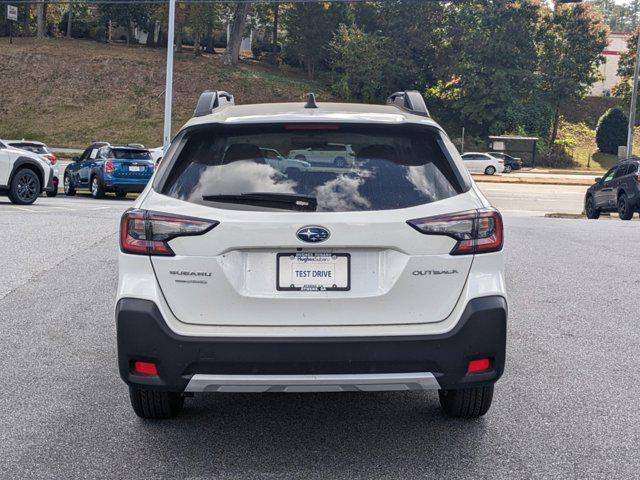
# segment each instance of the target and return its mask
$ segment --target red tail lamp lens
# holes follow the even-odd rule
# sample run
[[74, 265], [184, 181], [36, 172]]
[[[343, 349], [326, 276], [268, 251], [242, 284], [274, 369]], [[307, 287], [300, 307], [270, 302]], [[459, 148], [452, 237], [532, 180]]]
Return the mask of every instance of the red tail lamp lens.
[[107, 173], [114, 173], [115, 169], [113, 163], [110, 161], [106, 161], [104, 166], [106, 174]]
[[406, 222], [421, 233], [429, 235], [446, 235], [458, 241], [450, 253], [452, 255], [458, 255], [494, 252], [502, 249], [503, 243], [503, 225], [502, 218], [499, 212], [491, 207], [448, 215], [423, 218]]
[[490, 369], [490, 358], [483, 358], [481, 359], [473, 360], [469, 362], [468, 367], [468, 373], [476, 373], [485, 371]]
[[155, 364], [150, 362], [135, 361], [133, 365], [133, 369], [135, 373], [145, 375], [156, 376], [158, 375], [157, 368]]
[[122, 252], [131, 254], [165, 256], [175, 256], [168, 242], [176, 237], [202, 235], [215, 227], [219, 222], [201, 219], [156, 213], [140, 209], [129, 209], [122, 215], [120, 233], [120, 244]]

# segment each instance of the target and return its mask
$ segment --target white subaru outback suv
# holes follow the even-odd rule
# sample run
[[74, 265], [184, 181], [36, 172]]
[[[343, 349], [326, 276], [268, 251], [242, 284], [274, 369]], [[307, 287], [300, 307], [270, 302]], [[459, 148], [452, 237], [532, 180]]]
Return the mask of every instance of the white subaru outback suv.
[[48, 192], [54, 192], [54, 172], [51, 163], [39, 154], [10, 145], [7, 141], [0, 140], [0, 195], [7, 195], [12, 203], [22, 205], [33, 204], [43, 191]]
[[[387, 105], [316, 103], [312, 94], [306, 103], [236, 106], [227, 92], [204, 92], [193, 117], [177, 135], [149, 186], [121, 219], [118, 290], [116, 312], [120, 375], [129, 386], [133, 411], [143, 418], [165, 418], [178, 414], [185, 398], [196, 392], [292, 392], [438, 390], [441, 406], [449, 416], [469, 418], [484, 415], [490, 407], [494, 386], [504, 369], [507, 310], [503, 264], [503, 226], [501, 216], [476, 188], [450, 139], [430, 117], [418, 91], [392, 94]], [[356, 156], [353, 164], [341, 170], [300, 172], [292, 179], [266, 162], [262, 153], [269, 148], [283, 153], [331, 144], [351, 144]]]

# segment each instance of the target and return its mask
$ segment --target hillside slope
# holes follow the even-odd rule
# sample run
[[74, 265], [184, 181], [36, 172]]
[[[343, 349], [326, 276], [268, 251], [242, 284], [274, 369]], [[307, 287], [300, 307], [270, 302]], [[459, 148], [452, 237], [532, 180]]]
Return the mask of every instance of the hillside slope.
[[[105, 140], [114, 143], [138, 142], [153, 146], [161, 144], [165, 73], [165, 50], [102, 44], [91, 41], [59, 39], [42, 40], [19, 38], [10, 46], [7, 38], [0, 38], [0, 138], [27, 138], [41, 140], [53, 146], [82, 147], [95, 140]], [[173, 115], [174, 132], [191, 116], [199, 94], [205, 89], [219, 89], [233, 92], [238, 103], [252, 103], [301, 100], [306, 92], [315, 91], [321, 99], [330, 97], [325, 86], [305, 79], [298, 75], [255, 63], [246, 63], [237, 68], [219, 67], [216, 56], [194, 57], [190, 54], [177, 54], [175, 59]]]

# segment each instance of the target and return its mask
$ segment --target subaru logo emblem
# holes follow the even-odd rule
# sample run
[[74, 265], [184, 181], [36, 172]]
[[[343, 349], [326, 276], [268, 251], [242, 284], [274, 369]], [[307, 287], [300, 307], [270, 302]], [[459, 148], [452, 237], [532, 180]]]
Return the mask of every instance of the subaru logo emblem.
[[297, 232], [297, 238], [304, 242], [311, 243], [318, 243], [322, 242], [326, 240], [330, 237], [330, 232], [326, 229], [322, 227], [318, 226], [306, 226], [301, 228]]

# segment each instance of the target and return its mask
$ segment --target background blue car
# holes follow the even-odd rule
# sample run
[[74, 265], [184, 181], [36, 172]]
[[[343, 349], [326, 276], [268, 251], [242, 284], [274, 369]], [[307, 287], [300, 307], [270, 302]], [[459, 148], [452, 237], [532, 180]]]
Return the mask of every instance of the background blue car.
[[77, 190], [84, 189], [89, 190], [94, 198], [102, 198], [106, 192], [114, 192], [119, 197], [124, 197], [130, 192], [140, 193], [144, 189], [154, 172], [154, 164], [150, 152], [143, 147], [130, 145], [122, 146], [114, 146], [107, 143], [94, 143], [84, 151], [80, 157], [76, 157], [72, 163], [66, 167], [64, 175], [64, 191], [67, 196], [74, 196]]

